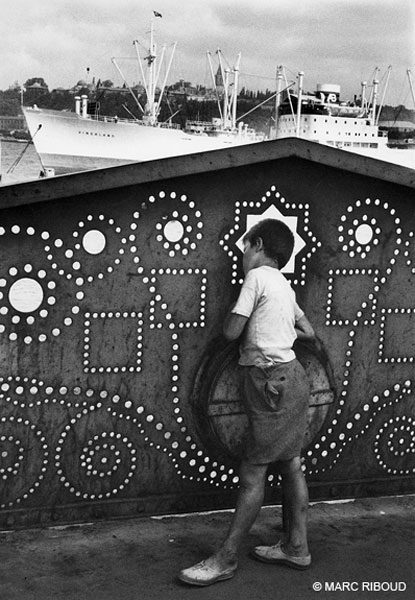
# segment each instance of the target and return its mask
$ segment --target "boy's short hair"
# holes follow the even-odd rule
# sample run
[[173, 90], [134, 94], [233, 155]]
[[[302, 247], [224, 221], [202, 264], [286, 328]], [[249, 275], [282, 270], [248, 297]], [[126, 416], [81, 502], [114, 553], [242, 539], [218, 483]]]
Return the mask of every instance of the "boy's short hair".
[[264, 252], [268, 257], [278, 261], [278, 266], [281, 270], [287, 264], [292, 254], [294, 247], [294, 235], [287, 225], [281, 221], [276, 219], [264, 219], [253, 226], [245, 235], [243, 239], [244, 242], [249, 242], [251, 246], [255, 245], [258, 239], [262, 238]]

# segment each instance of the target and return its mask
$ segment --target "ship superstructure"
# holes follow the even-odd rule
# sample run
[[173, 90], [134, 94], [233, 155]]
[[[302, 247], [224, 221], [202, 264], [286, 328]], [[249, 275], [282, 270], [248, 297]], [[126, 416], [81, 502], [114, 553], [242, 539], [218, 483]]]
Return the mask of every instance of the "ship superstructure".
[[298, 137], [344, 150], [373, 157], [382, 160], [415, 168], [415, 153], [404, 149], [389, 148], [388, 143], [388, 133], [379, 129], [379, 119], [384, 93], [379, 103], [379, 80], [374, 78], [372, 87], [369, 93], [367, 82], [362, 82], [360, 96], [349, 103], [341, 100], [341, 87], [337, 84], [317, 84], [314, 92], [304, 92], [303, 85], [304, 72], [299, 72], [297, 90], [286, 81], [286, 88], [282, 89], [284, 77], [282, 69], [278, 69], [277, 76], [276, 113], [274, 126], [270, 138], [275, 139], [291, 137]]

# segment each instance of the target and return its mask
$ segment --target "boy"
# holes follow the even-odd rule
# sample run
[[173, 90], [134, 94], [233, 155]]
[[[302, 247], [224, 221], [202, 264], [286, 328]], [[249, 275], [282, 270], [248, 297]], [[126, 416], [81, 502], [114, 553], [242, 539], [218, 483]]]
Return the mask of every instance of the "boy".
[[314, 338], [313, 328], [296, 302], [294, 292], [280, 270], [287, 264], [294, 247], [294, 237], [289, 228], [279, 220], [266, 219], [253, 226], [244, 237], [243, 267], [245, 279], [238, 299], [225, 320], [223, 331], [227, 340], [236, 340], [244, 331], [244, 335], [240, 348], [240, 360], [244, 373], [245, 408], [248, 416], [249, 428], [245, 454], [240, 467], [240, 485], [236, 508], [227, 537], [217, 552], [204, 561], [180, 572], [179, 579], [191, 585], [205, 586], [234, 577], [237, 566], [237, 554], [244, 537], [248, 533], [258, 514], [263, 501], [267, 468], [269, 464], [277, 461], [282, 478], [283, 508], [286, 528], [284, 539], [273, 546], [257, 546], [252, 553], [258, 560], [304, 569], [310, 566], [311, 560], [307, 540], [308, 491], [301, 467], [300, 454], [307, 423], [309, 388], [305, 373], [292, 350], [295, 339], [310, 340]]

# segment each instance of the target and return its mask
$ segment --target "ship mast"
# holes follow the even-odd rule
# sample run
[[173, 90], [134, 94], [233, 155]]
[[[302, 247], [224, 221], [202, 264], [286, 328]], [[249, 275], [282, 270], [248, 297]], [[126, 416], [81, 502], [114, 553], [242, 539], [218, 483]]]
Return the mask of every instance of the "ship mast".
[[238, 55], [236, 64], [233, 70], [234, 78], [233, 84], [232, 103], [232, 128], [236, 128], [237, 110], [238, 87], [239, 85], [239, 69], [241, 57], [241, 52]]
[[241, 53], [238, 54], [236, 64], [232, 70], [228, 68], [224, 70], [222, 59], [222, 54], [220, 49], [217, 50], [218, 58], [224, 86], [223, 111], [223, 124], [225, 128], [235, 129], [236, 125], [236, 117], [238, 88], [239, 68], [241, 57]]
[[145, 75], [142, 62], [139, 51], [138, 44], [140, 43], [135, 39], [133, 43], [137, 54], [137, 58], [144, 84], [147, 100], [144, 112], [144, 119], [150, 124], [155, 125], [157, 120], [155, 101], [155, 70], [157, 58], [157, 49], [154, 40], [154, 18], [151, 16], [150, 25], [150, 37], [148, 53], [144, 59], [147, 63], [148, 71], [148, 79]]
[[[139, 51], [139, 44], [138, 40], [134, 40], [133, 44], [135, 47], [138, 62], [146, 93], [147, 100], [144, 112], [144, 119], [149, 125], [157, 125], [158, 116], [160, 111], [161, 103], [176, 47], [177, 43], [173, 44], [164, 80], [159, 93], [159, 100], [156, 102], [156, 94], [157, 86], [161, 71], [161, 69], [166, 53], [166, 47], [164, 46], [159, 60], [157, 54], [157, 46], [154, 39], [154, 18], [152, 17], [150, 23], [150, 37], [148, 53], [142, 60]], [[148, 69], [148, 77], [146, 77], [143, 66], [143, 61], [146, 61]]]
[[389, 65], [387, 72], [386, 81], [384, 85], [381, 100], [378, 109], [378, 113], [376, 118], [375, 116], [375, 125], [378, 125], [385, 99], [386, 94], [388, 87], [390, 76], [392, 69], [392, 65]]
[[282, 80], [283, 76], [282, 71], [282, 66], [278, 66], [276, 74], [276, 85], [275, 108], [275, 118], [274, 123], [275, 131], [277, 131], [278, 126], [279, 110], [281, 102], [281, 96]]
[[364, 115], [366, 111], [367, 110], [366, 101], [366, 93], [367, 83], [366, 81], [362, 81], [361, 84], [361, 105], [363, 113]]
[[377, 66], [375, 69], [375, 75], [373, 80], [372, 101], [371, 112], [370, 117], [370, 121], [372, 125], [375, 125], [376, 113], [377, 104], [378, 92], [379, 81], [378, 78], [379, 69]]
[[407, 75], [410, 87], [412, 98], [415, 106], [415, 93], [413, 84], [412, 73], [411, 69], [408, 68], [407, 71]]
[[373, 81], [373, 101], [371, 115], [371, 124], [373, 125], [375, 124], [376, 114], [377, 103], [378, 91], [379, 80], [375, 79]]
[[[159, 60], [157, 54], [157, 47], [154, 38], [154, 20], [152, 16], [150, 23], [150, 39], [148, 52], [146, 56], [142, 59], [140, 55], [138, 40], [134, 40], [133, 44], [135, 48], [138, 67], [142, 79], [146, 94], [146, 104], [144, 108], [141, 105], [137, 96], [129, 84], [115, 58], [113, 56], [112, 61], [118, 71], [136, 103], [143, 115], [143, 120], [146, 124], [156, 126], [158, 122], [158, 117], [160, 112], [161, 104], [177, 43], [176, 41], [172, 47], [166, 72], [163, 82], [160, 88], [159, 98], [156, 102], [156, 94], [158, 82], [161, 72], [162, 65], [166, 56], [166, 46], [163, 46]], [[144, 72], [143, 62], [146, 61], [148, 69], [148, 75]]]
[[[237, 113], [238, 86], [239, 82], [239, 70], [241, 57], [241, 53], [238, 54], [235, 66], [231, 69], [227, 68], [225, 69], [223, 65], [222, 53], [219, 48], [217, 52], [221, 77], [224, 89], [223, 98], [223, 106], [222, 108], [218, 97], [218, 102], [219, 110], [224, 128], [232, 130], [236, 129]], [[214, 86], [217, 94], [217, 87], [214, 74], [210, 51], [207, 55]]]
[[297, 108], [296, 131], [296, 137], [300, 137], [301, 117], [301, 109], [302, 99], [303, 85], [304, 72], [300, 71], [298, 74], [298, 91]]

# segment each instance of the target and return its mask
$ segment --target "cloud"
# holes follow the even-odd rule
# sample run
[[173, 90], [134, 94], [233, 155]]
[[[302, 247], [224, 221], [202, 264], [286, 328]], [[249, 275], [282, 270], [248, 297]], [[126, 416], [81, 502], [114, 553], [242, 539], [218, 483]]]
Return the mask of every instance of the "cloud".
[[[241, 51], [241, 85], [254, 89], [260, 87], [274, 89], [275, 70], [278, 64], [286, 65], [294, 75], [299, 70], [305, 71], [305, 83], [311, 88], [318, 82], [340, 83], [347, 97], [357, 92], [362, 78], [369, 78], [377, 65], [384, 71], [390, 63], [395, 67], [393, 73], [399, 73], [399, 81], [407, 68], [415, 63], [414, 34], [414, 3], [410, 0], [286, 0], [173, 0], [117, 0], [16, 0], [3, 5], [0, 27], [0, 55], [3, 59], [0, 74], [0, 89], [4, 89], [17, 79], [22, 83], [29, 77], [37, 76], [44, 77], [50, 87], [69, 87], [85, 76], [87, 66], [97, 78], [120, 81], [111, 62], [111, 56], [134, 56], [132, 41], [137, 38], [145, 42], [153, 9], [162, 12], [163, 19], [154, 19], [158, 41], [169, 43], [178, 40], [178, 45], [172, 79], [184, 78], [195, 83], [209, 83], [209, 73], [206, 60], [206, 50], [215, 51], [219, 46], [231, 65]], [[138, 81], [139, 75], [136, 71], [132, 76]]]

